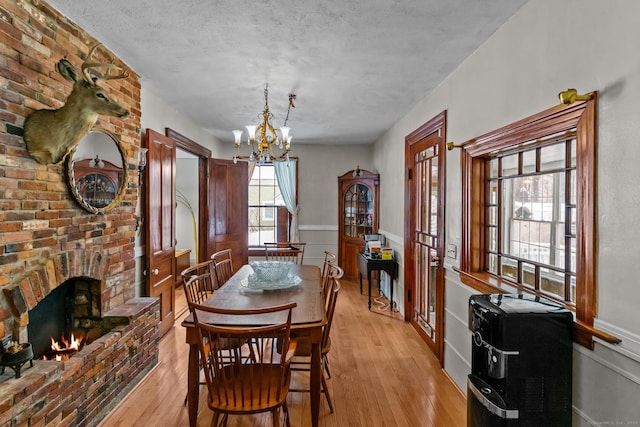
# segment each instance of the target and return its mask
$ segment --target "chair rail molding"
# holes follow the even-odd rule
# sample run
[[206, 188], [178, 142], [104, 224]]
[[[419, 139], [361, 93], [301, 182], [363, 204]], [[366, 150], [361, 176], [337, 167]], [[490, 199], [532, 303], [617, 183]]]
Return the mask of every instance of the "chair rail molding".
[[608, 348], [613, 351], [621, 354], [640, 363], [640, 336], [624, 329], [602, 320], [596, 318], [594, 321], [594, 327], [617, 337], [621, 339], [620, 344], [612, 344], [596, 338], [596, 342]]
[[338, 231], [338, 226], [336, 225], [299, 225], [299, 230], [302, 231]]

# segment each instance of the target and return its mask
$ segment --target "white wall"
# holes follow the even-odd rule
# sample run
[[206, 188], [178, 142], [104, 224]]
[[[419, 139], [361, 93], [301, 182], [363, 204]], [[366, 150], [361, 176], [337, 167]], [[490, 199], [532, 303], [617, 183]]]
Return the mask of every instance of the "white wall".
[[[596, 0], [531, 0], [433, 91], [427, 95], [382, 138], [375, 144], [374, 163], [385, 179], [381, 181], [381, 229], [403, 236], [404, 216], [397, 207], [403, 205], [404, 137], [443, 110], [447, 110], [447, 141], [462, 142], [546, 109], [558, 103], [557, 93], [573, 86], [580, 92], [599, 91], [597, 170], [597, 255], [598, 277], [597, 326], [624, 339], [621, 345], [613, 346], [597, 342], [595, 352], [576, 346], [574, 353], [574, 426], [599, 425], [637, 425], [640, 421], [640, 323], [636, 314], [640, 295], [637, 279], [640, 275], [639, 254], [640, 227], [635, 226], [640, 197], [635, 185], [640, 180], [640, 170], [635, 163], [640, 157], [640, 103], [637, 99], [640, 89], [640, 57], [637, 46], [640, 35], [640, 2], [629, 0], [602, 1]], [[470, 340], [467, 325], [467, 302], [472, 290], [463, 285], [450, 267], [459, 261], [447, 258], [445, 318], [445, 368], [463, 390], [470, 367]], [[459, 151], [447, 152], [446, 219], [446, 243], [459, 243], [461, 224], [461, 185]]]
[[[198, 188], [198, 169], [199, 159], [195, 158], [176, 158], [176, 200], [175, 229], [176, 251], [187, 249], [191, 250], [190, 254], [190, 260], [192, 266], [197, 262], [196, 252], [197, 244], [199, 211]], [[180, 198], [181, 194], [185, 199]]]
[[145, 89], [144, 78], [141, 83], [142, 87], [141, 94], [141, 124], [143, 131], [149, 128], [162, 134], [165, 134], [165, 128], [170, 128], [203, 146], [211, 150], [214, 156], [221, 150], [222, 143], [215, 137], [198, 126], [183, 114], [167, 104], [159, 95]]

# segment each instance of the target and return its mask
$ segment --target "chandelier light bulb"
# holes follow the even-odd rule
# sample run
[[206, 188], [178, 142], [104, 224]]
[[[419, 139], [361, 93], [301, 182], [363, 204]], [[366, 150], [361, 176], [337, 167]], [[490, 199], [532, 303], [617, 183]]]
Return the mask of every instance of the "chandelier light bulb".
[[286, 126], [282, 126], [280, 129], [282, 137], [282, 141], [287, 141], [289, 137], [289, 134], [290, 128]]
[[235, 139], [235, 145], [238, 146], [240, 145], [241, 141], [242, 134], [242, 130], [237, 130], [237, 129], [232, 131], [234, 135]]
[[247, 125], [246, 128], [249, 134], [249, 138], [248, 141], [252, 142], [255, 141], [255, 135], [257, 126], [255, 125]]

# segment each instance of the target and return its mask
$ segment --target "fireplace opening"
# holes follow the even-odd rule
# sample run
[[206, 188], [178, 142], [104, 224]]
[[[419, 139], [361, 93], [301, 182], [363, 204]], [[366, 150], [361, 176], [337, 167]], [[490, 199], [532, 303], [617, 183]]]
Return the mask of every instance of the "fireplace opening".
[[51, 292], [28, 313], [29, 319], [27, 331], [35, 358], [66, 360], [84, 346], [108, 332], [103, 328], [101, 313], [101, 296], [100, 281], [89, 278], [73, 278], [66, 281]]

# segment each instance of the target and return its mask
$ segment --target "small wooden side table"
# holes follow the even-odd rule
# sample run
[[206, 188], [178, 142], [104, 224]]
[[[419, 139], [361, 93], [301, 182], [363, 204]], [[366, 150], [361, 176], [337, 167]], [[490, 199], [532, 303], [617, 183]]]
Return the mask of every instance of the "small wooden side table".
[[181, 272], [190, 266], [190, 255], [191, 249], [186, 249], [184, 250], [176, 250], [175, 255], [175, 261], [176, 265], [175, 274], [175, 287], [182, 283], [182, 277]]
[[[368, 282], [368, 308], [370, 311], [371, 305], [371, 271], [384, 271], [390, 276], [390, 310], [393, 311], [393, 284], [394, 280], [397, 276], [398, 265], [396, 259], [388, 260], [376, 259], [367, 257], [363, 252], [359, 252], [357, 256], [357, 265], [359, 273], [360, 289], [362, 295], [362, 280], [363, 274], [366, 274]], [[378, 290], [380, 287], [380, 278], [378, 278]]]

